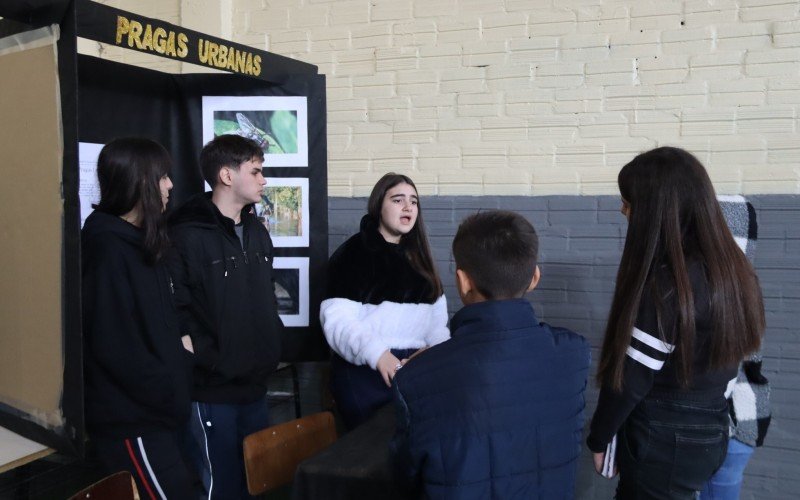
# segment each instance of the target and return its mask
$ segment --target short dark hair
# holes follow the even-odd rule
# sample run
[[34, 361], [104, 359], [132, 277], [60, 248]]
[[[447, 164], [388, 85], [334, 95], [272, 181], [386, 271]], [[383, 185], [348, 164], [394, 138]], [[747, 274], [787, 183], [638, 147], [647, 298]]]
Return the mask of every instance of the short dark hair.
[[204, 146], [200, 154], [200, 168], [204, 179], [213, 189], [218, 181], [218, 174], [223, 167], [228, 167], [237, 170], [242, 163], [256, 159], [264, 161], [263, 149], [253, 140], [233, 134], [227, 134], [215, 137]]
[[468, 216], [460, 225], [452, 244], [452, 250], [457, 268], [467, 273], [473, 281], [478, 292], [488, 299], [495, 300], [521, 297], [527, 290], [534, 275], [538, 256], [538, 236], [532, 224], [519, 214], [508, 211], [487, 211]]

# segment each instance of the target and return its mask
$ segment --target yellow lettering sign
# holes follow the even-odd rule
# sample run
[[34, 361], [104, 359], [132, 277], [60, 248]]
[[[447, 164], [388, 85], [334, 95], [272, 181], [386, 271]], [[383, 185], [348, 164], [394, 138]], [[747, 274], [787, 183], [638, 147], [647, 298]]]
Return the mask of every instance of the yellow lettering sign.
[[188, 38], [186, 34], [182, 33], [178, 33], [178, 43], [177, 56], [181, 58], [185, 58], [188, 53]]
[[188, 56], [188, 37], [185, 33], [177, 32], [160, 27], [130, 19], [123, 16], [117, 16], [117, 24], [115, 41], [117, 45], [125, 44], [129, 47], [145, 51], [155, 52], [173, 57], [184, 58]]
[[159, 27], [153, 31], [152, 40], [153, 49], [160, 54], [166, 54], [167, 41], [166, 40], [167, 36], [167, 32], [163, 28]]
[[138, 49], [144, 49], [140, 38], [143, 31], [143, 25], [137, 21], [131, 21], [130, 25], [130, 30], [128, 34], [128, 46], [131, 47], [135, 44]]
[[[115, 41], [117, 45], [125, 44], [129, 47], [145, 51], [155, 52], [169, 57], [185, 59], [189, 54], [189, 38], [187, 34], [127, 18], [123, 16], [117, 16]], [[212, 41], [199, 38], [197, 42], [197, 56], [200, 63], [212, 67], [248, 75], [259, 76], [261, 72], [261, 56], [234, 47], [216, 43]]]
[[128, 33], [130, 29], [130, 24], [128, 19], [122, 16], [117, 16], [116, 42], [117, 45], [121, 44], [122, 36]]

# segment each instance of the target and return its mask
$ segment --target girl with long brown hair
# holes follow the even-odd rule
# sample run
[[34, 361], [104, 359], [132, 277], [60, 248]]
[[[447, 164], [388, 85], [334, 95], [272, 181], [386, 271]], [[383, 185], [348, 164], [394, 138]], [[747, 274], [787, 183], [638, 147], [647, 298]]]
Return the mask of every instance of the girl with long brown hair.
[[599, 473], [616, 434], [616, 465], [620, 474], [616, 498], [691, 498], [722, 463], [727, 445], [728, 411], [725, 396], [728, 383], [736, 377], [737, 364], [748, 354], [758, 349], [765, 327], [763, 300], [754, 270], [731, 236], [705, 168], [693, 155], [679, 148], [664, 147], [645, 152], [623, 167], [618, 177], [623, 213], [628, 219], [628, 228], [597, 374], [601, 392], [587, 444], [594, 453], [596, 467]]
[[322, 302], [320, 315], [325, 336], [334, 353], [332, 358], [331, 390], [346, 427], [352, 428], [366, 420], [378, 408], [392, 400], [391, 382], [396, 371], [402, 367], [404, 361], [420, 349], [434, 345], [449, 338], [447, 307], [440, 280], [436, 271], [426, 235], [418, 193], [412, 180], [404, 175], [388, 173], [375, 184], [368, 201], [368, 213], [362, 218], [359, 232], [340, 246], [330, 259], [327, 298]]
[[182, 344], [174, 302], [172, 281], [166, 269], [165, 256], [170, 248], [163, 215], [173, 186], [169, 176], [172, 163], [168, 153], [161, 145], [147, 138], [117, 138], [104, 146], [98, 158], [97, 172], [101, 200], [86, 220], [82, 232], [82, 289], [85, 404], [86, 423], [99, 461], [108, 474], [124, 469], [132, 473], [143, 498], [195, 498], [197, 483], [181, 453], [179, 434], [189, 417], [191, 373], [188, 345]]

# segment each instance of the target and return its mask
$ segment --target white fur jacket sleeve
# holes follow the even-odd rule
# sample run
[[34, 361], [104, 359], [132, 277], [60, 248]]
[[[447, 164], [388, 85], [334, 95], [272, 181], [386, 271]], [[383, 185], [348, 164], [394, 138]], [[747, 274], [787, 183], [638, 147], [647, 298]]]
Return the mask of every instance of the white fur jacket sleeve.
[[343, 298], [331, 298], [322, 302], [320, 312], [322, 327], [328, 343], [334, 351], [347, 361], [356, 365], [366, 364], [375, 370], [379, 358], [386, 350], [395, 348], [402, 349], [429, 347], [442, 342], [451, 336], [447, 324], [448, 319], [446, 299], [443, 294], [434, 304], [417, 303], [401, 303], [385, 301], [377, 305], [366, 304]]

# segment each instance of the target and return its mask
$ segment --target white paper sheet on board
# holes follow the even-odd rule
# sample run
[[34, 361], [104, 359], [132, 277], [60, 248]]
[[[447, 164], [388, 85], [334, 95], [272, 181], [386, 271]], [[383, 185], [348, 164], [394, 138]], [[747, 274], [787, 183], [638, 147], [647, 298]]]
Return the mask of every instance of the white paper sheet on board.
[[92, 209], [92, 204], [97, 204], [100, 200], [100, 190], [96, 172], [99, 154], [103, 146], [102, 144], [88, 143], [79, 143], [79, 196], [81, 215], [81, 228]]

